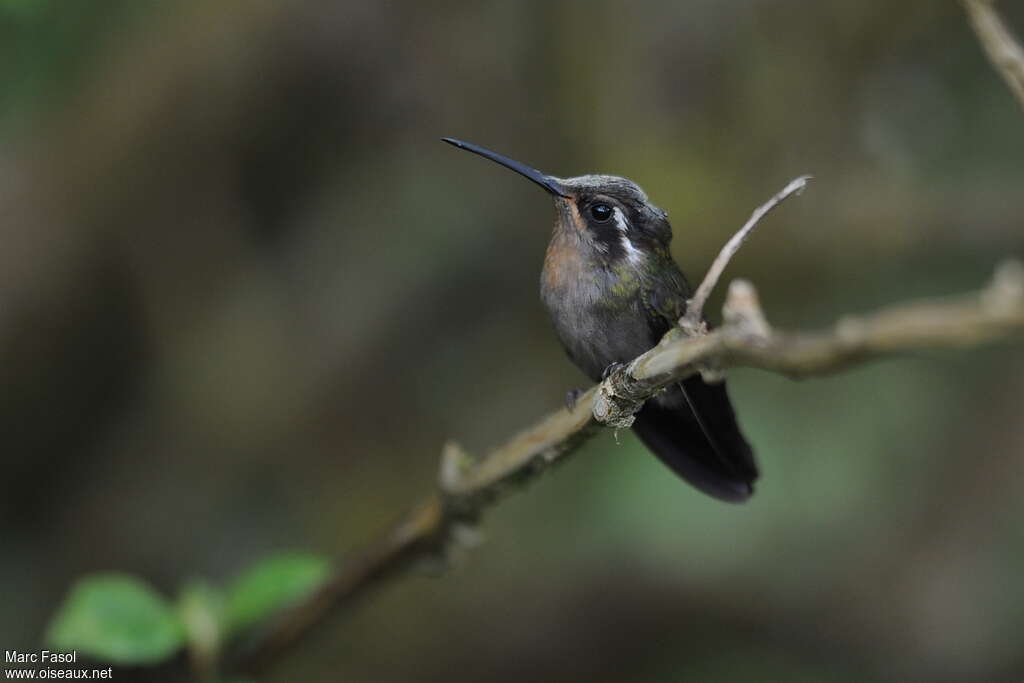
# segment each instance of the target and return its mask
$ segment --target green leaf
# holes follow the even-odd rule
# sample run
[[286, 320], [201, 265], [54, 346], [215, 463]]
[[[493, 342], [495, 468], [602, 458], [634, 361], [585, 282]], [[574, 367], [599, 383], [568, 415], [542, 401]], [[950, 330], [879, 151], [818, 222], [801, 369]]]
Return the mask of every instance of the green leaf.
[[65, 651], [75, 650], [99, 659], [125, 665], [152, 665], [167, 659], [183, 646], [184, 640], [182, 624], [168, 602], [146, 583], [129, 575], [109, 573], [85, 577], [76, 582], [48, 628], [46, 639], [51, 649]]
[[229, 632], [233, 633], [256, 623], [284, 607], [306, 596], [325, 580], [330, 565], [325, 558], [309, 554], [289, 553], [275, 556], [262, 560], [239, 576], [228, 589], [225, 610]]

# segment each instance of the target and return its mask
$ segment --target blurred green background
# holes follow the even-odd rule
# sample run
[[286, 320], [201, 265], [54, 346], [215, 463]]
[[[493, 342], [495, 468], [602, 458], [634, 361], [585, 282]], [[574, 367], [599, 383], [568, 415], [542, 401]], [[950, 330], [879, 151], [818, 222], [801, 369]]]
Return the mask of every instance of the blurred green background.
[[[997, 261], [1024, 248], [1024, 115], [984, 57], [957, 2], [828, 0], [469, 2], [1, 0], [0, 5], [0, 472], [0, 644], [7, 649], [37, 649], [48, 618], [76, 576], [108, 568], [137, 573], [170, 595], [190, 576], [225, 580], [268, 553], [295, 548], [341, 554], [371, 538], [432, 485], [442, 442], [452, 436], [477, 453], [561, 404], [563, 393], [584, 381], [559, 350], [537, 297], [538, 277], [553, 215], [548, 197], [514, 174], [439, 143], [442, 134], [478, 142], [560, 176], [602, 171], [632, 177], [672, 216], [675, 256], [694, 281], [751, 210], [797, 174], [815, 174], [810, 191], [773, 213], [728, 269], [755, 281], [773, 323], [806, 328], [909, 297], [953, 294], [983, 285]], [[976, 351], [919, 354], [800, 384], [751, 370], [730, 373], [731, 392], [764, 471], [757, 495], [743, 507], [719, 504], [681, 483], [628, 435], [601, 435], [566, 465], [488, 514], [485, 542], [444, 578], [415, 577], [391, 586], [338, 619], [265, 679], [271, 681], [1010, 681], [1024, 676], [1024, 410], [1024, 349], [1011, 344]], [[1024, 31], [1024, 6], [1003, 2], [1009, 21]]]

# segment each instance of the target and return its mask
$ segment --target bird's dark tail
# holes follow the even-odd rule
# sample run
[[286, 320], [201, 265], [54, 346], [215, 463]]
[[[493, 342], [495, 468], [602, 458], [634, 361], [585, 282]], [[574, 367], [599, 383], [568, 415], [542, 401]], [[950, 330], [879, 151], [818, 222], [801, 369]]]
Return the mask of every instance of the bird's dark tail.
[[681, 385], [647, 402], [636, 418], [633, 429], [644, 444], [677, 474], [702, 491], [716, 498], [731, 502], [743, 502], [753, 494], [753, 485], [758, 473], [751, 448], [741, 433], [724, 383], [706, 384], [699, 375], [684, 380]]

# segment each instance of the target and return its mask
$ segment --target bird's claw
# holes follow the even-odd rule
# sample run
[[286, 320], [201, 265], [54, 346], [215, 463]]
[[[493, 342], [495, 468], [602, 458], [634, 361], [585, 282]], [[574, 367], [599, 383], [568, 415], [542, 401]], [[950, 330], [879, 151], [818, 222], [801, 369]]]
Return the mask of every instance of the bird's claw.
[[613, 362], [606, 366], [601, 375], [602, 381], [607, 379], [612, 373], [624, 366], [624, 364], [619, 362]]
[[583, 389], [577, 388], [568, 391], [565, 396], [565, 403], [567, 410], [571, 411], [574, 410], [576, 404], [580, 396], [584, 393]]

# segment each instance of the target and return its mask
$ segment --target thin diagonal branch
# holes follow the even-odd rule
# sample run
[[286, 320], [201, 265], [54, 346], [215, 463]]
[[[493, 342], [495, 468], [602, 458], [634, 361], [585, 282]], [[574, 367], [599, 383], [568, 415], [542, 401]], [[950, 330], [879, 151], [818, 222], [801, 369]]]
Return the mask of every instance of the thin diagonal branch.
[[895, 354], [929, 348], [959, 348], [1024, 334], [1024, 266], [1011, 260], [998, 268], [991, 284], [979, 292], [956, 299], [905, 303], [867, 315], [845, 317], [830, 329], [802, 333], [773, 330], [764, 317], [753, 286], [743, 281], [732, 282], [723, 312], [723, 326], [696, 337], [672, 329], [657, 346], [614, 373], [601, 384], [582, 395], [572, 410], [558, 410], [477, 460], [453, 445], [445, 447], [438, 490], [361, 554], [341, 565], [336, 575], [317, 592], [277, 620], [244, 651], [231, 668], [251, 672], [268, 666], [316, 625], [386, 579], [397, 577], [418, 559], [441, 556], [457, 537], [459, 527], [476, 522], [484, 509], [517, 484], [529, 483], [553, 463], [561, 461], [601, 427], [596, 414], [621, 412], [630, 413], [661, 388], [700, 371], [702, 366], [758, 368], [796, 378], [838, 372], [852, 365]]
[[694, 333], [698, 333], [703, 330], [702, 321], [703, 310], [707, 300], [717, 284], [726, 267], [732, 258], [759, 223], [761, 219], [777, 206], [791, 196], [800, 194], [805, 188], [812, 176], [804, 175], [793, 180], [769, 200], [754, 211], [748, 220], [721, 249], [692, 298], [687, 303], [687, 310], [680, 323], [684, 330]]
[[1024, 50], [994, 6], [994, 0], [962, 0], [975, 32], [994, 68], [1000, 73], [1020, 105], [1024, 110]]

